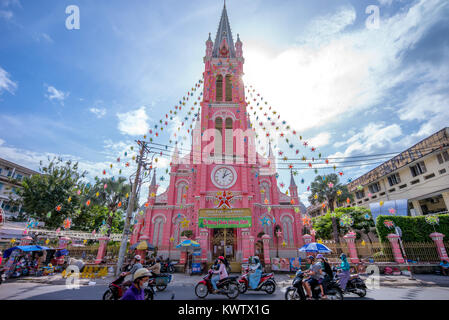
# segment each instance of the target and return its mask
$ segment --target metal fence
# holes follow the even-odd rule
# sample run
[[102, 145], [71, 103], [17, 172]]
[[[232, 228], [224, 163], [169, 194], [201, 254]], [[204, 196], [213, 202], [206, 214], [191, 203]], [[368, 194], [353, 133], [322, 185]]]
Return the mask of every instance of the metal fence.
[[417, 243], [412, 242], [408, 243], [402, 243], [406, 254], [406, 259], [418, 262], [439, 262], [440, 260], [436, 246], [434, 243]]

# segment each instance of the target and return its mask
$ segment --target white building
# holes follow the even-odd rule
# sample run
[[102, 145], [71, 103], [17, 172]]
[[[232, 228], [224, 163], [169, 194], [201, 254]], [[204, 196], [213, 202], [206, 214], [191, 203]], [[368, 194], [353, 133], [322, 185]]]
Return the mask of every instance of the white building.
[[3, 212], [3, 216], [7, 219], [17, 216], [19, 212], [23, 212], [21, 206], [18, 206], [11, 203], [11, 199], [17, 200], [17, 190], [21, 187], [21, 183], [24, 177], [31, 176], [35, 174], [40, 174], [37, 172], [32, 170], [1, 158], [0, 159], [0, 207]]
[[441, 213], [449, 211], [449, 128], [446, 127], [423, 140], [348, 184], [349, 191], [354, 193], [354, 201], [350, 206], [362, 206], [374, 208], [373, 206], [390, 201], [402, 202], [405, 207], [406, 213], [411, 216], [435, 213]]

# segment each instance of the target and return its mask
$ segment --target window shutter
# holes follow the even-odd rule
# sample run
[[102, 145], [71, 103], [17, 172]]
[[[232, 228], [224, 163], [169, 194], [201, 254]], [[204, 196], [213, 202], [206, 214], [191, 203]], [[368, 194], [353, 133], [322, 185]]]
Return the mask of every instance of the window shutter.
[[415, 168], [415, 166], [414, 166], [410, 167], [410, 168], [412, 176], [413, 177], [417, 176], [416, 175]]
[[445, 161], [449, 161], [449, 155], [447, 151], [446, 151], [442, 153]]
[[444, 161], [443, 160], [442, 154], [438, 154], [437, 157], [439, 165], [440, 163], [441, 165]]
[[420, 161], [421, 170], [422, 168], [422, 173], [423, 173], [427, 172], [426, 167], [424, 161], [422, 161], [421, 163]]
[[396, 177], [397, 183], [400, 183], [401, 181], [399, 173], [396, 173]]

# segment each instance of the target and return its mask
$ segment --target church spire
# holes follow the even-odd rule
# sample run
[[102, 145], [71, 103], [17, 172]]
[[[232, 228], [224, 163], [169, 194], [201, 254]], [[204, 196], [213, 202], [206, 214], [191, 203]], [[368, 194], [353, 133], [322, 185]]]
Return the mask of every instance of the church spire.
[[154, 171], [150, 186], [151, 187], [155, 187], [156, 185], [156, 169], [153, 169]]
[[222, 46], [223, 41], [225, 41], [227, 45], [227, 50], [229, 50], [229, 58], [236, 58], [235, 51], [234, 42], [232, 37], [232, 33], [230, 25], [228, 18], [226, 7], [226, 2], [224, 5], [216, 37], [214, 44], [213, 53], [213, 57], [220, 57], [220, 50]]
[[293, 171], [291, 169], [291, 176], [290, 183], [290, 187], [297, 187], [296, 183], [295, 182], [293, 175]]

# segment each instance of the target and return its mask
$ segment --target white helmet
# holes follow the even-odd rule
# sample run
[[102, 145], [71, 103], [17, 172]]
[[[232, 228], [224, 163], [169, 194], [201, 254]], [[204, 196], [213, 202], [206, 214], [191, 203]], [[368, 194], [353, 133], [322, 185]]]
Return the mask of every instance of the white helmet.
[[141, 260], [141, 256], [139, 255], [135, 255], [134, 258], [135, 259], [139, 261]]
[[140, 278], [145, 277], [150, 277], [152, 275], [150, 271], [145, 268], [140, 268], [134, 273], [133, 277], [133, 281], [134, 281]]

